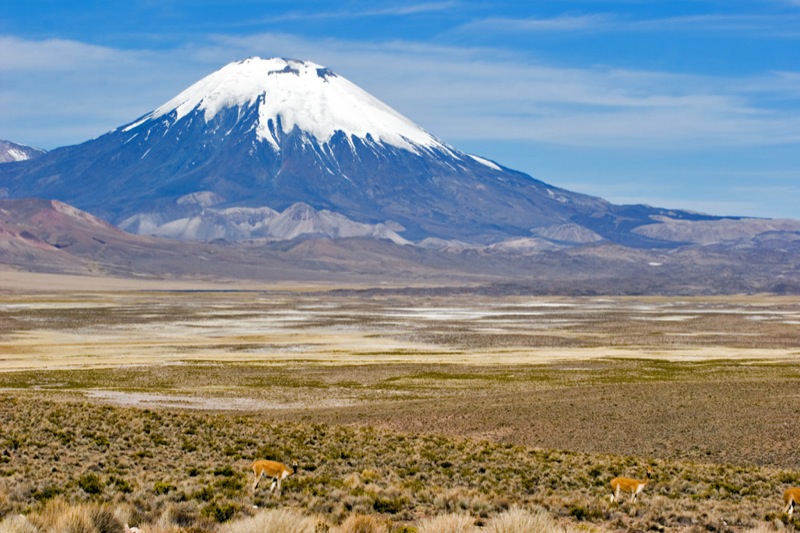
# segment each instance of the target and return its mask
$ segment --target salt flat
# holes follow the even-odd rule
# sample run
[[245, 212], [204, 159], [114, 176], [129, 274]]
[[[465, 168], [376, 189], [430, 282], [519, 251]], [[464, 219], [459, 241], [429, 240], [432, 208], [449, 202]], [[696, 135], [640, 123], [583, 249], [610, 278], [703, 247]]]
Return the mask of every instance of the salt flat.
[[674, 361], [692, 361], [716, 359], [792, 361], [800, 354], [800, 336], [795, 325], [800, 319], [800, 303], [788, 298], [763, 296], [678, 299], [664, 298], [608, 298], [498, 297], [469, 294], [431, 296], [421, 289], [415, 294], [389, 292], [381, 296], [355, 291], [347, 294], [304, 290], [193, 291], [160, 291], [20, 293], [0, 295], [0, 371], [57, 368], [81, 368], [170, 363], [183, 361], [278, 362], [305, 361], [329, 364], [378, 363], [540, 364], [573, 359], [622, 358], [653, 358]]

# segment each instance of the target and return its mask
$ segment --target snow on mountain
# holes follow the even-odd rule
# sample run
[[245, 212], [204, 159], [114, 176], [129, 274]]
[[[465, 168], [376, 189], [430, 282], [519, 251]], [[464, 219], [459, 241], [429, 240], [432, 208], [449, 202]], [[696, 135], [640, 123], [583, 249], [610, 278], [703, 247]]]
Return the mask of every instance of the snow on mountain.
[[0, 140], [0, 163], [24, 161], [35, 158], [47, 152], [41, 149], [15, 143], [8, 141]]
[[489, 160], [475, 155], [469, 154], [469, 157], [495, 170], [502, 171], [501, 167], [500, 167], [495, 163]]
[[131, 131], [144, 122], [166, 116], [174, 124], [194, 110], [202, 110], [207, 124], [225, 108], [246, 108], [260, 102], [256, 128], [257, 138], [268, 142], [276, 149], [281, 149], [277, 128], [287, 135], [296, 127], [314, 137], [320, 143], [327, 143], [336, 132], [384, 143], [414, 152], [419, 147], [445, 147], [442, 143], [391, 108], [347, 80], [312, 62], [276, 58], [268, 59], [253, 57], [226, 66], [196, 83], [160, 107], [122, 130]]

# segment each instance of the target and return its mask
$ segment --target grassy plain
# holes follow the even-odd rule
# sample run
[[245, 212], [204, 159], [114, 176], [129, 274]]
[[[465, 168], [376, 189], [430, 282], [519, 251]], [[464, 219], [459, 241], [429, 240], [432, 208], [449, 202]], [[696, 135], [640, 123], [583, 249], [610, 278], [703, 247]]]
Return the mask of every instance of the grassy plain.
[[[565, 527], [588, 531], [743, 531], [798, 526], [781, 513], [783, 488], [800, 484], [800, 429], [795, 419], [800, 392], [800, 303], [797, 299], [762, 296], [699, 298], [568, 298], [497, 295], [483, 289], [295, 290], [6, 293], [0, 300], [0, 521], [21, 512], [34, 518], [61, 504], [111, 505], [127, 519], [163, 531], [215, 530], [255, 514], [253, 507], [295, 510], [316, 520], [316, 527], [344, 527], [354, 516], [403, 531], [424, 530], [427, 521], [457, 513], [469, 515], [470, 527], [487, 527], [514, 508], [541, 510]], [[246, 463], [260, 457], [300, 461], [300, 473], [286, 481], [281, 498], [249, 491]], [[616, 475], [641, 476], [649, 465], [656, 473], [638, 505], [608, 503], [608, 481]]]

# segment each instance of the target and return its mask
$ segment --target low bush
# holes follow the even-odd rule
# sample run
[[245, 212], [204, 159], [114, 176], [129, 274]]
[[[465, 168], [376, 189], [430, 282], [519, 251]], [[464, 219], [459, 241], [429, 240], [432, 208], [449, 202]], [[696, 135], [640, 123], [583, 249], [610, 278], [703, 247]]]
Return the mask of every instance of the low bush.
[[77, 480], [77, 484], [82, 490], [88, 494], [98, 494], [102, 492], [104, 487], [104, 484], [98, 475], [90, 472], [80, 476]]

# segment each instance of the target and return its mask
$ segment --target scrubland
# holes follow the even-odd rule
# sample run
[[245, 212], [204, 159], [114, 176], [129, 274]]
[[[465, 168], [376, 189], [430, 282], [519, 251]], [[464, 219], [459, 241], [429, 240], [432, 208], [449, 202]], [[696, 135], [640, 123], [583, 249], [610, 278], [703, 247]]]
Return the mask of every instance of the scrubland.
[[[11, 295], [3, 297], [0, 323], [0, 531], [120, 531], [125, 523], [155, 532], [350, 531], [416, 532], [479, 531], [765, 531], [799, 529], [800, 523], [782, 514], [782, 490], [800, 484], [800, 429], [795, 421], [800, 388], [800, 304], [786, 298], [756, 297], [702, 299], [565, 299], [372, 291], [368, 293], [94, 293], [51, 296]], [[259, 457], [299, 463], [298, 473], [284, 481], [282, 494], [270, 494], [268, 480], [252, 493], [249, 463]], [[609, 502], [609, 480], [616, 476], [641, 477], [649, 466], [655, 474], [637, 504]]]

